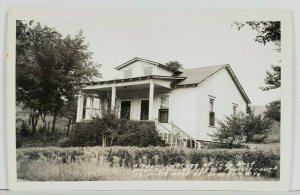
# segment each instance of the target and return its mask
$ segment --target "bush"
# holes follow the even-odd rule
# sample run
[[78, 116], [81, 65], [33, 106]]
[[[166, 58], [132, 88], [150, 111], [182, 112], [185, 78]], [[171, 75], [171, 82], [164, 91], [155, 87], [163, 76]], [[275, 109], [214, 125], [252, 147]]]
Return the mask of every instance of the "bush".
[[104, 114], [103, 118], [95, 118], [91, 121], [87, 122], [81, 122], [76, 124], [73, 132], [70, 136], [69, 142], [71, 146], [97, 146], [101, 145], [108, 146], [137, 146], [141, 147], [152, 146], [164, 146], [164, 141], [161, 140], [155, 128], [155, 123], [151, 121], [136, 121], [121, 119], [117, 118], [115, 113], [109, 112]]
[[279, 100], [275, 100], [277, 101], [273, 101], [266, 105], [267, 110], [264, 112], [265, 116], [266, 117], [270, 119], [275, 121], [280, 122], [280, 118], [281, 112], [280, 113], [281, 101]]
[[[63, 163], [84, 163], [91, 162], [108, 163], [113, 167], [115, 166], [128, 168], [139, 167], [143, 165], [175, 165], [179, 163], [184, 165], [187, 164], [198, 164], [199, 169], [206, 167], [208, 172], [217, 167], [216, 173], [224, 173], [228, 174], [230, 170], [227, 165], [232, 165], [233, 171], [237, 172], [241, 172], [246, 175], [246, 171], [250, 171], [252, 175], [258, 175], [279, 178], [280, 157], [279, 150], [274, 151], [268, 150], [254, 150], [256, 151], [241, 149], [208, 149], [198, 150], [178, 148], [162, 147], [149, 147], [145, 148], [133, 147], [79, 147], [61, 148], [51, 147], [49, 148], [33, 148], [17, 149], [17, 159], [26, 157], [29, 161], [44, 160], [48, 162]], [[248, 170], [235, 170], [233, 169], [240, 165], [242, 164], [244, 168], [248, 167]]]
[[211, 135], [215, 141], [220, 143], [219, 146], [226, 148], [239, 148], [243, 147], [246, 142], [258, 143], [262, 143], [268, 135], [272, 122], [270, 119], [262, 117], [262, 115], [256, 115], [252, 112], [246, 113], [248, 114], [243, 113], [239, 113], [235, 116], [231, 115], [226, 117], [224, 121], [218, 121], [218, 125], [217, 129], [215, 133]]

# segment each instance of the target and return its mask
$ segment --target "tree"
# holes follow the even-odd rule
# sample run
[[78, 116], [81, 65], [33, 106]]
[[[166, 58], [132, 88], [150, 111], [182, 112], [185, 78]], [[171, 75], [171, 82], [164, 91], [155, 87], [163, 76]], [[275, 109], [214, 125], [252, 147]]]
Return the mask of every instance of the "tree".
[[81, 30], [73, 39], [70, 35], [64, 37], [53, 28], [45, 26], [42, 27], [40, 23], [33, 25], [32, 20], [28, 23], [18, 20], [16, 27], [16, 37], [17, 41], [16, 48], [16, 93], [17, 101], [21, 103], [25, 108], [28, 108], [38, 113], [42, 120], [44, 125], [44, 145], [46, 141], [46, 115], [51, 114], [54, 116], [53, 121], [53, 129], [55, 124], [55, 119], [61, 111], [66, 101], [73, 101], [81, 88], [81, 84], [89, 81], [96, 77], [100, 77], [98, 70], [99, 65], [92, 61], [92, 53], [88, 51], [88, 44], [85, 43], [83, 35]]
[[[236, 26], [239, 30], [245, 27], [245, 26], [249, 26], [251, 29], [256, 31], [257, 33], [256, 37], [253, 39], [257, 42], [265, 45], [268, 43], [273, 43], [277, 52], [281, 52], [281, 25], [280, 21], [250, 21], [242, 23], [238, 22], [234, 22], [233, 26]], [[281, 86], [281, 80], [280, 73], [281, 75], [281, 70], [280, 66], [271, 66], [272, 70], [273, 71], [266, 71], [267, 77], [266, 75], [265, 81], [266, 87], [261, 87], [261, 89], [265, 91], [278, 88]]]
[[170, 61], [165, 64], [165, 65], [173, 70], [178, 71], [178, 70], [183, 69], [182, 63], [181, 65], [178, 61]]
[[67, 131], [66, 135], [68, 138], [71, 128], [73, 131], [73, 124], [75, 123], [77, 111], [77, 99], [75, 99], [73, 100], [65, 101], [65, 104], [61, 112], [60, 116], [66, 118], [68, 120], [67, 127]]
[[266, 115], [264, 116], [275, 121], [280, 122], [280, 118], [281, 102], [280, 100], [275, 100], [277, 101], [270, 102], [270, 103], [266, 105], [267, 110], [263, 113]]
[[265, 79], [265, 84], [268, 86], [264, 87], [260, 87], [263, 91], [267, 91], [272, 89], [276, 89], [280, 87], [281, 85], [281, 67], [279, 66], [273, 66], [272, 64], [271, 69], [273, 70], [269, 71], [266, 71], [267, 77]]
[[250, 142], [259, 143], [263, 142], [267, 135], [270, 129], [272, 122], [270, 119], [266, 118], [261, 115], [255, 115], [252, 111], [246, 114], [241, 112], [235, 116], [231, 115], [226, 117], [223, 121], [218, 121], [218, 126], [215, 133], [211, 135], [214, 140], [218, 142], [223, 144], [224, 146], [229, 148], [240, 147], [245, 143]]

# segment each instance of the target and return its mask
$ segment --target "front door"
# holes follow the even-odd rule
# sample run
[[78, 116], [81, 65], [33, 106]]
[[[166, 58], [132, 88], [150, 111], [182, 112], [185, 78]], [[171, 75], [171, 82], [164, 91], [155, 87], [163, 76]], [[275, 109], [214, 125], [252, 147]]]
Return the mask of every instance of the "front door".
[[123, 119], [130, 119], [131, 102], [132, 101], [122, 101], [121, 104], [121, 110], [120, 117]]
[[140, 120], [148, 120], [149, 110], [149, 100], [141, 100], [141, 107]]

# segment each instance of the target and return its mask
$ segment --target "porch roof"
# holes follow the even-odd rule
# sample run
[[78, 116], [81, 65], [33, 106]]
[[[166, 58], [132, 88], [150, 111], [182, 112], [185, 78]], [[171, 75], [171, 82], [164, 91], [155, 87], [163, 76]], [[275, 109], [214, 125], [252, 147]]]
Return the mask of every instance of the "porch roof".
[[83, 90], [93, 89], [106, 88], [114, 86], [120, 87], [121, 86], [128, 86], [141, 85], [152, 82], [150, 81], [153, 80], [155, 84], [168, 88], [171, 88], [171, 83], [175, 81], [180, 81], [186, 79], [186, 77], [168, 76], [152, 75], [148, 75], [150, 76], [132, 77], [133, 78], [119, 79], [110, 80], [100, 81], [94, 82], [84, 83], [85, 87], [84, 86]]
[[186, 79], [186, 77], [169, 76], [151, 75], [147, 75], [149, 76], [134, 77], [121, 79], [117, 79], [109, 80], [99, 81], [84, 83], [83, 84], [88, 86], [95, 85], [100, 85], [113, 83], [117, 83], [128, 82], [141, 80], [156, 79], [165, 80], [174, 81], [178, 81]]

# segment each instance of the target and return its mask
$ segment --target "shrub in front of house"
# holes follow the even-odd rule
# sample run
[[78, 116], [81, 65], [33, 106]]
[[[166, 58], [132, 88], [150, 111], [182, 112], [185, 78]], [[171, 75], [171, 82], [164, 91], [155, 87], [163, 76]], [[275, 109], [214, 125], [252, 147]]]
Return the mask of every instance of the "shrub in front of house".
[[216, 143], [212, 143], [213, 147], [228, 148], [240, 148], [244, 147], [245, 143], [263, 143], [268, 136], [272, 124], [272, 120], [269, 119], [260, 115], [254, 115], [253, 111], [246, 114], [241, 112], [234, 116], [235, 115], [228, 116], [223, 120], [218, 121], [218, 126], [215, 132], [211, 135], [213, 139]]
[[69, 140], [63, 140], [61, 146], [67, 147], [70, 146], [134, 146], [142, 147], [153, 146], [164, 146], [164, 141], [162, 141], [157, 132], [155, 128], [155, 123], [152, 121], [136, 121], [121, 119], [117, 118], [114, 114], [108, 113], [102, 118], [94, 118], [93, 120], [85, 122], [81, 122], [76, 124], [74, 130], [68, 139]]

